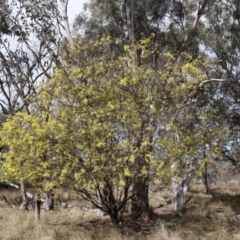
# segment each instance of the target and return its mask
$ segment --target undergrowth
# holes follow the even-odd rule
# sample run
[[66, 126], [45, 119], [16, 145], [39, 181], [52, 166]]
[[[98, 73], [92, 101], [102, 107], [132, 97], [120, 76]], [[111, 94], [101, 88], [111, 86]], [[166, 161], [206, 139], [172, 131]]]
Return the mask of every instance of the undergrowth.
[[21, 201], [21, 197], [18, 192], [11, 190], [2, 190], [1, 193], [12, 203], [17, 207], [14, 209], [9, 207], [2, 199], [0, 202], [0, 239], [5, 240], [21, 240], [25, 239], [40, 240], [85, 240], [89, 239], [94, 240], [122, 240], [126, 239], [135, 240], [178, 240], [182, 239], [187, 240], [201, 239], [214, 240], [240, 239], [240, 196], [237, 185], [233, 192], [225, 186], [225, 190], [219, 191], [219, 186], [216, 186], [212, 195], [206, 195], [203, 190], [196, 187], [190, 193], [192, 197], [183, 213], [179, 214], [172, 211], [172, 204], [164, 205], [159, 204], [157, 199], [150, 201], [153, 211], [153, 216], [150, 222], [137, 221], [133, 221], [128, 214], [125, 218], [124, 224], [118, 228], [111, 226], [108, 216], [99, 218], [95, 211], [85, 211], [80, 207], [85, 203], [79, 196], [74, 193], [65, 191], [59, 191], [56, 197], [58, 201], [65, 201], [74, 203], [74, 207], [70, 209], [56, 208], [56, 210], [51, 212], [41, 212], [41, 221], [35, 222], [33, 208], [28, 212], [17, 209]]

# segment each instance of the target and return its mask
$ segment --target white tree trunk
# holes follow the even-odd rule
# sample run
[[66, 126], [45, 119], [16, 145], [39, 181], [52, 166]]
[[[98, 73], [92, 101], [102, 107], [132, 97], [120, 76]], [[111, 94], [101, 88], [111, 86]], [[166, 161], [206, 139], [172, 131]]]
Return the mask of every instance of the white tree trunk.
[[29, 200], [27, 195], [26, 188], [25, 184], [22, 182], [21, 183], [21, 187], [22, 199], [22, 203], [20, 207], [20, 209], [27, 210], [28, 210]]
[[184, 192], [183, 187], [176, 183], [173, 183], [172, 186], [173, 186], [173, 190], [174, 204], [174, 210], [177, 211], [182, 211], [184, 208]]
[[45, 209], [48, 211], [54, 210], [54, 195], [52, 190], [50, 190], [46, 192], [45, 204]]
[[67, 12], [68, 4], [68, 0], [60, 0], [61, 7], [63, 20], [64, 22], [64, 29], [63, 34], [69, 42], [72, 42], [73, 40], [72, 35], [70, 29], [68, 17]]
[[177, 211], [181, 211], [184, 209], [185, 205], [185, 200], [184, 196], [187, 192], [189, 188], [190, 183], [192, 178], [192, 173], [188, 173], [184, 179], [183, 177], [180, 181], [178, 180], [177, 182], [175, 178], [172, 179], [173, 194], [174, 202], [174, 210]]

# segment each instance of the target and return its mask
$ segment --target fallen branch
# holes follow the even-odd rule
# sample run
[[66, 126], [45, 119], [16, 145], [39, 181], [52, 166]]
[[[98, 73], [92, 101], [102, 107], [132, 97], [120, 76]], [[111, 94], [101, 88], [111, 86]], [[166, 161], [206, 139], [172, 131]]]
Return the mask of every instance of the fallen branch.
[[16, 208], [14, 204], [13, 204], [9, 201], [8, 201], [6, 197], [2, 194], [3, 200], [7, 203], [9, 207]]
[[[74, 204], [64, 203], [63, 202], [57, 203], [56, 201], [55, 205], [58, 206], [62, 207], [63, 208], [73, 208], [74, 206]], [[35, 199], [34, 201], [34, 195], [28, 192], [26, 192], [26, 194], [29, 199], [29, 204], [30, 204], [34, 203]], [[4, 183], [21, 191], [21, 187], [19, 185], [12, 183], [4, 182]], [[46, 200], [44, 199], [40, 199], [41, 201], [42, 209], [47, 209], [46, 204]], [[7, 200], [5, 196], [3, 196], [5, 202], [9, 204], [8, 205], [12, 206], [13, 208], [17, 208]]]
[[[4, 182], [4, 183], [17, 189], [21, 191], [21, 187], [19, 185], [12, 183]], [[32, 193], [26, 192], [27, 197], [31, 200], [35, 199], [34, 198], [34, 195], [30, 194]]]
[[168, 204], [171, 204], [172, 202], [173, 201], [167, 198], [167, 199], [161, 197], [153, 196], [153, 198], [155, 198], [165, 202]]
[[94, 210], [86, 207], [85, 207], [82, 207], [80, 208], [85, 211]]
[[151, 191], [149, 191], [149, 195], [150, 193], [152, 198], [160, 199], [158, 200], [163, 201], [167, 203], [167, 204], [171, 204], [172, 203], [172, 199], [171, 201], [168, 197], [164, 197], [154, 196], [155, 193]]
[[186, 205], [191, 199], [192, 199], [193, 195], [189, 197], [185, 202]]
[[72, 208], [76, 205], [72, 204], [58, 201], [55, 201], [55, 206], [57, 207], [61, 207], [65, 209], [68, 208]]

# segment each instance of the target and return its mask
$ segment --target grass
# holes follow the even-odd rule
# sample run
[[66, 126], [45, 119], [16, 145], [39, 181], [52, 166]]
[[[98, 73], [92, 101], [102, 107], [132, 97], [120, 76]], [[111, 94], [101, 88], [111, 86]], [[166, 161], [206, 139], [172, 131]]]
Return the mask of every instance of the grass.
[[[229, 184], [219, 184], [212, 186], [213, 195], [206, 195], [201, 184], [194, 186], [191, 193], [193, 197], [187, 205], [185, 212], [181, 216], [172, 211], [172, 204], [166, 205], [159, 207], [160, 201], [156, 198], [151, 198], [150, 203], [153, 210], [153, 216], [152, 220], [148, 222], [134, 221], [128, 216], [125, 217], [124, 225], [117, 229], [111, 226], [109, 218], [107, 217], [98, 218], [95, 211], [84, 211], [80, 207], [87, 204], [73, 192], [61, 191], [57, 192], [57, 199], [68, 202], [74, 203], [75, 207], [68, 209], [57, 208], [54, 212], [42, 212], [41, 220], [35, 223], [33, 210], [26, 212], [15, 209], [9, 208], [3, 200], [0, 200], [0, 239], [7, 240], [22, 240], [26, 239], [41, 240], [79, 240], [95, 239], [99, 240], [103, 239], [110, 240], [151, 240], [178, 240], [182, 239], [187, 240], [201, 239], [214, 240], [240, 239], [240, 194], [238, 182]], [[5, 190], [0, 192], [6, 196], [8, 200], [16, 205], [20, 205], [21, 197], [18, 191]], [[155, 193], [160, 196], [161, 192]]]

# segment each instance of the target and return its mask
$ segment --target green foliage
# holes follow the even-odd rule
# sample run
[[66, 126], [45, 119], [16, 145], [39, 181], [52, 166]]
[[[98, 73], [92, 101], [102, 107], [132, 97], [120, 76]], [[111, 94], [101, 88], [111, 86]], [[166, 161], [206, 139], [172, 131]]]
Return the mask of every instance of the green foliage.
[[[155, 35], [154, 43], [158, 45], [160, 52], [169, 51], [173, 54], [177, 52], [186, 38], [187, 32], [191, 29], [198, 7], [198, 2], [194, 1], [162, 0], [135, 0], [134, 5], [135, 31], [137, 40], [150, 37], [153, 32]], [[102, 1], [90, 0], [85, 5], [85, 9], [90, 13], [87, 17], [86, 13], [82, 13], [77, 16], [73, 25], [74, 32], [89, 39], [99, 39], [105, 36], [110, 36], [114, 39], [116, 38], [124, 43], [128, 42], [126, 11], [125, 1], [119, 0]], [[199, 54], [199, 42], [197, 38], [193, 38], [186, 48], [186, 49], [193, 57], [197, 57]]]
[[151, 173], [149, 181], [157, 177], [167, 178], [171, 176], [171, 166], [173, 162], [182, 162], [187, 158], [192, 162], [207, 144], [211, 145], [218, 137], [219, 133], [214, 124], [215, 111], [194, 109], [199, 95], [197, 84], [203, 80], [206, 63], [200, 58], [190, 62], [187, 55], [182, 56], [181, 61], [177, 64], [172, 61], [173, 57], [169, 54], [162, 54], [155, 49], [152, 43], [152, 39], [143, 39], [136, 45], [136, 49], [141, 49], [141, 65], [134, 61], [134, 49], [128, 45], [124, 45], [125, 53], [117, 58], [111, 50], [117, 43], [108, 38], [104, 38], [97, 42], [77, 40], [68, 47], [68, 51], [63, 55], [64, 65], [56, 70], [52, 79], [42, 85], [40, 93], [31, 101], [32, 114], [22, 113], [9, 117], [1, 132], [1, 138], [2, 144], [7, 145], [9, 149], [1, 155], [5, 160], [1, 168], [6, 179], [29, 182], [35, 185], [41, 185], [45, 187], [67, 185], [77, 189], [93, 189], [98, 186], [103, 187], [110, 183], [114, 186], [124, 186], [135, 179], [149, 177], [149, 170]]

